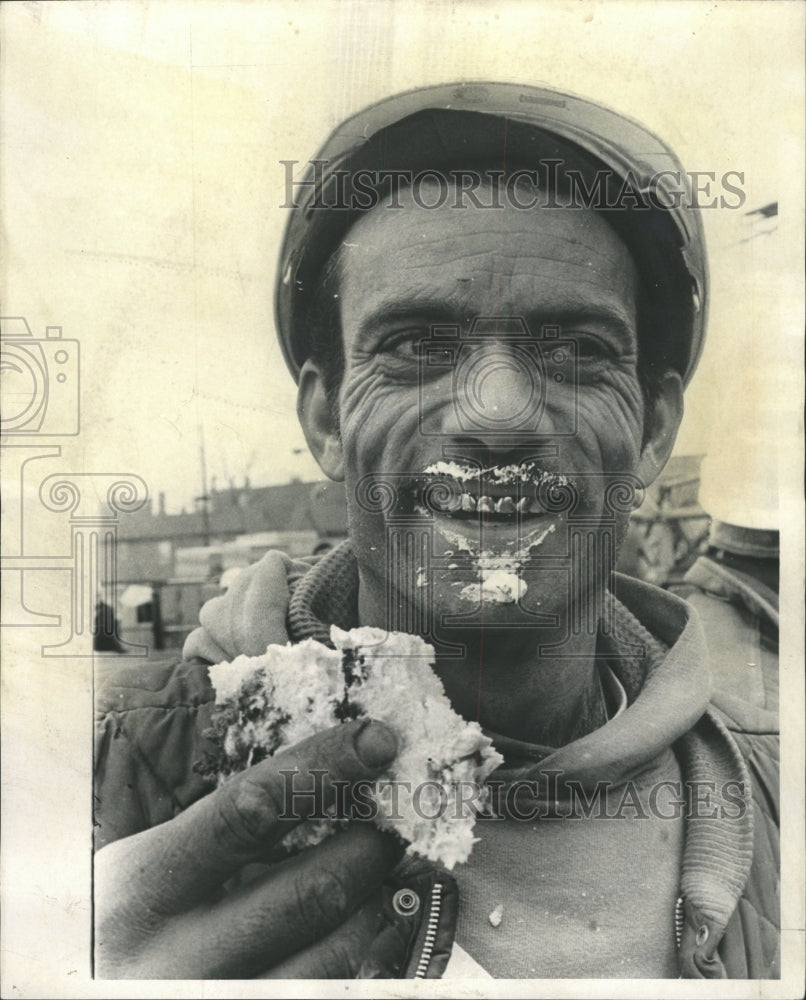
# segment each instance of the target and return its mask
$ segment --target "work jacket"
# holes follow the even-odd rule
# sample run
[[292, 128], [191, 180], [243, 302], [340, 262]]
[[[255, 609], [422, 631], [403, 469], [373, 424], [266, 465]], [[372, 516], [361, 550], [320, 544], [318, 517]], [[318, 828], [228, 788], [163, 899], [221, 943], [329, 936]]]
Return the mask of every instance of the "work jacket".
[[[327, 642], [331, 622], [345, 629], [357, 625], [357, 570], [349, 544], [344, 544], [313, 566], [272, 552], [226, 597], [214, 599], [202, 609], [200, 629], [189, 638], [182, 663], [146, 666], [107, 660], [97, 668], [96, 847], [167, 821], [210, 790], [210, 785], [192, 767], [211, 748], [204, 737], [215, 698], [206, 667], [241, 653], [258, 656], [269, 642], [299, 641], [309, 636]], [[779, 938], [778, 743], [774, 713], [716, 691], [672, 746], [685, 780], [722, 786], [733, 781], [745, 791], [741, 816], [688, 820], [675, 919], [680, 976], [688, 978], [775, 978], [779, 976]], [[383, 914], [376, 938], [364, 955], [358, 976], [370, 978], [439, 978], [449, 968], [459, 903], [456, 882], [446, 871], [408, 858], [384, 885]], [[637, 639], [662, 656], [686, 685], [703, 683], [708, 674], [704, 641], [696, 616], [682, 600], [652, 586], [616, 574], [610, 588], [634, 647]], [[620, 742], [617, 719], [583, 738], [595, 758], [629, 754], [629, 740]], [[625, 654], [620, 677], [633, 703], [621, 718], [639, 718], [642, 708], [642, 657]], [[574, 746], [556, 751], [557, 762], [566, 761]], [[551, 768], [551, 756], [540, 766]]]

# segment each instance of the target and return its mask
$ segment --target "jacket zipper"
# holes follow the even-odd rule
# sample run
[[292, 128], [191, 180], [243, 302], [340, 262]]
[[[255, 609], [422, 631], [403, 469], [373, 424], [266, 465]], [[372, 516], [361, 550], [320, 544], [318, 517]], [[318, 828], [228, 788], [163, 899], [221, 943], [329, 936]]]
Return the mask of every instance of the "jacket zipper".
[[676, 901], [674, 915], [674, 921], [676, 945], [679, 953], [682, 940], [682, 935], [685, 919], [683, 906], [684, 902], [683, 896], [679, 896]]
[[441, 907], [443, 885], [437, 882], [433, 886], [431, 894], [427, 926], [419, 961], [414, 978], [424, 978], [433, 953]]

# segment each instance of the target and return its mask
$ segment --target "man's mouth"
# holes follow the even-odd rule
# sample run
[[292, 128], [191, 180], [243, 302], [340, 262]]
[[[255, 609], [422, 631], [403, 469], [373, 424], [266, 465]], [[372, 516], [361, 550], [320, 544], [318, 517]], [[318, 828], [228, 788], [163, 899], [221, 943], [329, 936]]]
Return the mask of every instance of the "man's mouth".
[[[553, 492], [571, 485], [565, 475], [543, 469], [531, 461], [518, 464], [482, 467], [438, 460], [410, 480], [410, 488], [403, 493], [417, 514], [433, 517], [436, 530], [434, 555], [447, 563], [439, 570], [441, 582], [458, 589], [458, 598], [475, 605], [513, 604], [521, 601], [528, 588], [522, 571], [534, 553], [557, 528], [556, 513], [548, 508], [545, 501]], [[418, 586], [427, 586], [430, 571], [420, 565], [418, 569]]]
[[531, 463], [482, 468], [441, 461], [429, 465], [416, 480], [416, 491], [419, 501], [427, 510], [458, 520], [478, 520], [482, 517], [485, 522], [512, 522], [544, 516], [547, 510], [540, 501], [540, 491], [567, 486], [569, 481], [565, 475], [547, 471]]

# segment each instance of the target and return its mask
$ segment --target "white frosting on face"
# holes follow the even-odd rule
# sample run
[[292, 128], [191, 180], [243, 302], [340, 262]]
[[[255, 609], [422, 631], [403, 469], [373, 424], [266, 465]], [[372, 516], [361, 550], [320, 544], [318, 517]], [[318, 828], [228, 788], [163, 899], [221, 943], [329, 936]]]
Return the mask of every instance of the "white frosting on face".
[[[476, 577], [474, 581], [461, 587], [459, 594], [462, 599], [474, 604], [515, 604], [529, 589], [522, 576], [523, 565], [529, 558], [532, 549], [542, 544], [546, 537], [556, 530], [556, 523], [542, 524], [526, 534], [509, 541], [501, 538], [496, 549], [482, 548], [484, 542], [483, 533], [457, 530], [438, 517], [435, 521], [435, 530], [456, 550], [467, 552], [471, 558]], [[429, 465], [423, 472], [428, 475], [442, 476], [465, 482], [483, 479], [496, 484], [516, 483], [568, 485], [567, 476], [542, 470], [531, 464], [521, 465], [513, 464], [482, 469], [452, 461], [439, 461]], [[426, 585], [424, 570], [420, 566], [417, 573], [417, 587]], [[479, 525], [479, 521], [469, 520], [466, 526]], [[428, 514], [425, 510], [418, 507], [419, 513]], [[453, 549], [445, 550], [453, 556]]]
[[517, 573], [501, 569], [486, 570], [482, 569], [479, 581], [467, 585], [459, 592], [462, 598], [476, 604], [480, 603], [485, 604], [514, 604], [526, 593], [527, 585]]
[[430, 465], [424, 470], [424, 474], [446, 476], [462, 480], [470, 478], [478, 478], [480, 471], [477, 467], [465, 466], [453, 461], [439, 461]]
[[523, 464], [511, 464], [504, 466], [494, 466], [482, 469], [475, 466], [466, 465], [453, 461], [438, 461], [427, 466], [423, 474], [449, 477], [464, 482], [477, 480], [481, 477], [494, 484], [521, 483], [542, 485], [548, 482], [555, 486], [568, 486], [568, 479], [565, 475], [540, 469], [529, 463]]
[[556, 522], [553, 522], [547, 526], [539, 528], [534, 531], [527, 534], [521, 541], [519, 548], [518, 557], [525, 560], [528, 557], [530, 549], [539, 546], [549, 534], [553, 533], [556, 529]]
[[556, 531], [556, 522], [530, 533], [521, 540], [516, 553], [513, 545], [509, 545], [510, 552], [496, 553], [486, 550], [474, 555], [474, 567], [477, 577], [475, 581], [462, 587], [459, 593], [461, 598], [474, 604], [483, 603], [496, 603], [503, 604], [516, 603], [526, 592], [528, 588], [522, 576], [523, 564], [528, 560], [531, 549], [540, 545], [548, 535]]

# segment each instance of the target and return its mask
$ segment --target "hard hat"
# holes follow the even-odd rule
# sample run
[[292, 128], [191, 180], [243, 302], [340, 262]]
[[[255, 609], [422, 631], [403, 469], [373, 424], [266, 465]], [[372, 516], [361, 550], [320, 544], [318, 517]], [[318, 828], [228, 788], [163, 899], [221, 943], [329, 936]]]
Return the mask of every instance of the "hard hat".
[[646, 203], [643, 207], [603, 209], [632, 252], [645, 290], [646, 328], [653, 331], [652, 342], [641, 347], [678, 371], [687, 384], [701, 354], [706, 314], [707, 268], [701, 213], [693, 202], [687, 175], [669, 147], [640, 124], [591, 101], [547, 88], [499, 82], [466, 82], [433, 86], [400, 93], [370, 106], [339, 125], [293, 187], [293, 198], [280, 256], [275, 305], [277, 330], [285, 359], [295, 379], [308, 353], [305, 314], [322, 268], [363, 209], [356, 207], [352, 182], [358, 172], [415, 171], [468, 167], [491, 161], [522, 168], [558, 159], [591, 180], [604, 173], [608, 185], [628, 179]]

